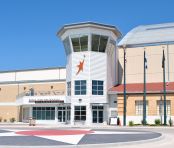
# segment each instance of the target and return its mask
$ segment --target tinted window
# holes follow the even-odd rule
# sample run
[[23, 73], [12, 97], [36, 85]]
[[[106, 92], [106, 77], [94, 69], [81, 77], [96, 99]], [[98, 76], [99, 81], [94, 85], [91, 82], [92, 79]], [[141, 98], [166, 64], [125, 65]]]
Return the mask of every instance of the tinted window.
[[94, 35], [93, 33], [92, 38], [92, 51], [101, 52], [105, 52], [108, 39], [108, 37], [106, 36], [98, 35]]
[[71, 39], [73, 47], [74, 52], [87, 51], [88, 49], [88, 35], [84, 35], [80, 36], [80, 35], [76, 37], [72, 37]]
[[86, 95], [86, 80], [76, 80], [75, 83], [75, 95]]
[[79, 38], [71, 38], [74, 51], [75, 52], [79, 52], [80, 50], [80, 43]]
[[70, 43], [69, 38], [68, 36], [63, 42], [65, 50], [65, 51], [67, 55], [71, 53]]

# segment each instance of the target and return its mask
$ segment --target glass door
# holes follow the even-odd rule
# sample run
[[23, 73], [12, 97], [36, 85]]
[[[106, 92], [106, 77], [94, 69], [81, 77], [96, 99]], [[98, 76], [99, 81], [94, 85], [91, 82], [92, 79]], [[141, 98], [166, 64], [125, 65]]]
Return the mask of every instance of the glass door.
[[64, 107], [58, 107], [58, 122], [65, 122], [66, 116], [66, 108]]
[[58, 118], [58, 122], [65, 122], [70, 121], [71, 112], [69, 111], [71, 110], [70, 106], [62, 106], [57, 108], [58, 110], [58, 115], [57, 113]]
[[103, 123], [103, 106], [92, 106], [92, 112], [93, 116], [92, 114], [93, 118], [93, 123]]

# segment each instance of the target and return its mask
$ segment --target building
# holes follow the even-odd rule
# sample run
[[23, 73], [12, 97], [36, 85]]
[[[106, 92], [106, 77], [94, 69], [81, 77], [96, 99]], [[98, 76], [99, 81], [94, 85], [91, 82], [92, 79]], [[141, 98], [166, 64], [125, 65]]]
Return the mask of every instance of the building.
[[148, 68], [146, 69], [147, 95], [147, 103], [146, 107], [147, 121], [149, 123], [154, 123], [154, 119], [159, 119], [163, 122], [164, 121], [163, 116], [164, 105], [163, 90], [163, 75], [162, 60], [163, 48], [165, 52], [165, 67], [167, 98], [167, 123], [170, 118], [174, 119], [174, 49], [174, 23], [164, 23], [166, 24], [145, 25], [139, 26], [128, 32], [126, 36], [120, 41], [118, 45], [119, 55], [119, 73], [120, 79], [119, 85], [114, 87], [109, 90], [109, 94], [117, 94], [118, 110], [118, 114], [121, 118], [123, 114], [123, 73], [123, 64], [124, 60], [123, 55], [124, 53], [123, 48], [126, 47], [126, 60], [127, 58], [126, 67], [126, 71], [127, 93], [127, 124], [131, 120], [138, 124], [142, 122], [143, 108], [143, 91], [144, 69], [144, 51], [146, 51]]
[[119, 117], [123, 124], [123, 64], [124, 60], [123, 55], [123, 50], [126, 49], [126, 60], [127, 102], [127, 125], [131, 120], [138, 124], [142, 122], [143, 104], [143, 67], [144, 61], [143, 55], [145, 50], [148, 58], [147, 80], [147, 101], [146, 110], [148, 123], [154, 123], [155, 118], [163, 120], [163, 70], [161, 66], [162, 62], [162, 50], [165, 50], [166, 67], [167, 109], [167, 122], [170, 118], [174, 119], [174, 57], [173, 45], [174, 41], [174, 23], [152, 25], [138, 26], [132, 30], [117, 44], [118, 40], [122, 36], [119, 30], [114, 26], [90, 22], [66, 25], [61, 28], [57, 34], [64, 44], [66, 56], [66, 68], [52, 68], [17, 71], [6, 71], [0, 73], [0, 116], [2, 120], [7, 119], [7, 121], [14, 117], [17, 121], [24, 122], [28, 122], [28, 118], [32, 117], [36, 119], [36, 123], [43, 123], [66, 124], [77, 125], [108, 124], [111, 117]]

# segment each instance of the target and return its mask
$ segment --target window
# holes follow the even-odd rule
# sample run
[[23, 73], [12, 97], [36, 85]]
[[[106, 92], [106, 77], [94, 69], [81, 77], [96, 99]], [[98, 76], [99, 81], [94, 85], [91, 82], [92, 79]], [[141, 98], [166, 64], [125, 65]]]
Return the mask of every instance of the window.
[[[143, 100], [137, 100], [136, 102], [135, 100], [135, 105], [136, 115], [143, 115]], [[146, 116], [148, 113], [148, 101], [146, 101]]]
[[106, 47], [108, 39], [108, 37], [106, 36], [98, 35], [94, 35], [93, 33], [92, 38], [92, 51], [101, 52], [105, 52]]
[[75, 83], [75, 95], [86, 95], [86, 80], [76, 80]]
[[103, 81], [96, 80], [92, 80], [92, 95], [103, 95]]
[[86, 35], [80, 35], [82, 36], [72, 37], [71, 39], [73, 47], [74, 52], [87, 51], [88, 49], [88, 36]]
[[55, 107], [33, 107], [33, 111], [32, 115], [33, 113], [33, 118], [35, 118], [37, 120], [55, 120]]
[[[157, 115], [164, 115], [164, 100], [157, 100]], [[166, 114], [169, 115], [170, 115], [171, 111], [171, 101], [170, 100], [166, 100]]]
[[67, 82], [67, 96], [71, 96], [71, 82]]
[[76, 121], [85, 121], [86, 119], [86, 106], [75, 106], [75, 110], [74, 115], [75, 118], [73, 119]]
[[65, 38], [63, 42], [65, 50], [65, 51], [67, 55], [71, 53], [70, 42], [69, 37], [68, 37], [66, 38]]

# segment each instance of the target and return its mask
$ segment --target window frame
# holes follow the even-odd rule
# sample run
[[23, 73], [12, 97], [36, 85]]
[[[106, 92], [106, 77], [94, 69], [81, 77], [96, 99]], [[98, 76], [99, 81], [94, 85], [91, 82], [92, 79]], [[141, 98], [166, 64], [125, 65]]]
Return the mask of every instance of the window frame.
[[86, 121], [86, 113], [87, 109], [86, 111], [86, 106], [82, 106], [76, 105], [78, 106], [74, 106], [74, 121]]
[[67, 96], [71, 96], [71, 81], [68, 81], [67, 84]]
[[66, 54], [67, 55], [71, 54], [72, 50], [71, 49], [71, 45], [69, 36], [67, 36], [63, 41], [63, 43]]
[[[87, 81], [85, 80], [75, 80], [74, 83], [74, 95], [86, 95], [87, 93]], [[84, 84], [83, 85], [83, 83], [84, 83]]]
[[[109, 39], [109, 36], [105, 35], [97, 34], [91, 34], [91, 51], [105, 53], [108, 43]], [[106, 41], [104, 50], [101, 50], [101, 45], [105, 45], [103, 44], [101, 44], [101, 38], [107, 38], [107, 41]], [[97, 42], [99, 43], [94, 43], [95, 40], [93, 40], [95, 36], [97, 37], [98, 35], [98, 41]], [[95, 49], [94, 51], [94, 48], [92, 47], [97, 46], [97, 50]]]
[[[157, 115], [159, 115], [163, 116], [164, 114], [164, 100], [157, 100], [156, 103], [157, 107], [156, 105], [157, 109]], [[166, 112], [167, 116], [170, 116], [171, 114], [171, 100], [166, 100]], [[161, 114], [160, 111], [160, 107], [161, 109]], [[160, 105], [160, 106], [159, 107], [159, 105]]]
[[35, 118], [37, 120], [55, 120], [55, 109], [56, 111], [55, 107], [33, 107], [32, 110], [32, 114], [33, 118]]
[[[69, 38], [71, 38], [71, 41], [73, 52], [81, 52], [88, 51], [89, 43], [88, 45], [89, 41], [89, 34], [80, 34], [76, 35], [73, 35]], [[77, 51], [76, 47], [75, 49], [73, 43], [73, 39], [77, 39], [78, 41], [78, 45], [79, 49]], [[82, 41], [81, 43], [82, 38], [88, 37], [87, 38], [86, 46], [88, 47], [85, 48], [81, 48], [85, 46], [84, 44], [82, 47]]]
[[[143, 114], [143, 100], [135, 100], [135, 115], [138, 116], [142, 116]], [[148, 115], [148, 100], [146, 100], [146, 115]]]
[[[104, 81], [102, 80], [92, 80], [92, 95], [100, 95], [100, 96], [104, 95]], [[102, 83], [102, 84], [99, 83], [103, 82]], [[102, 89], [99, 89], [100, 88]]]

